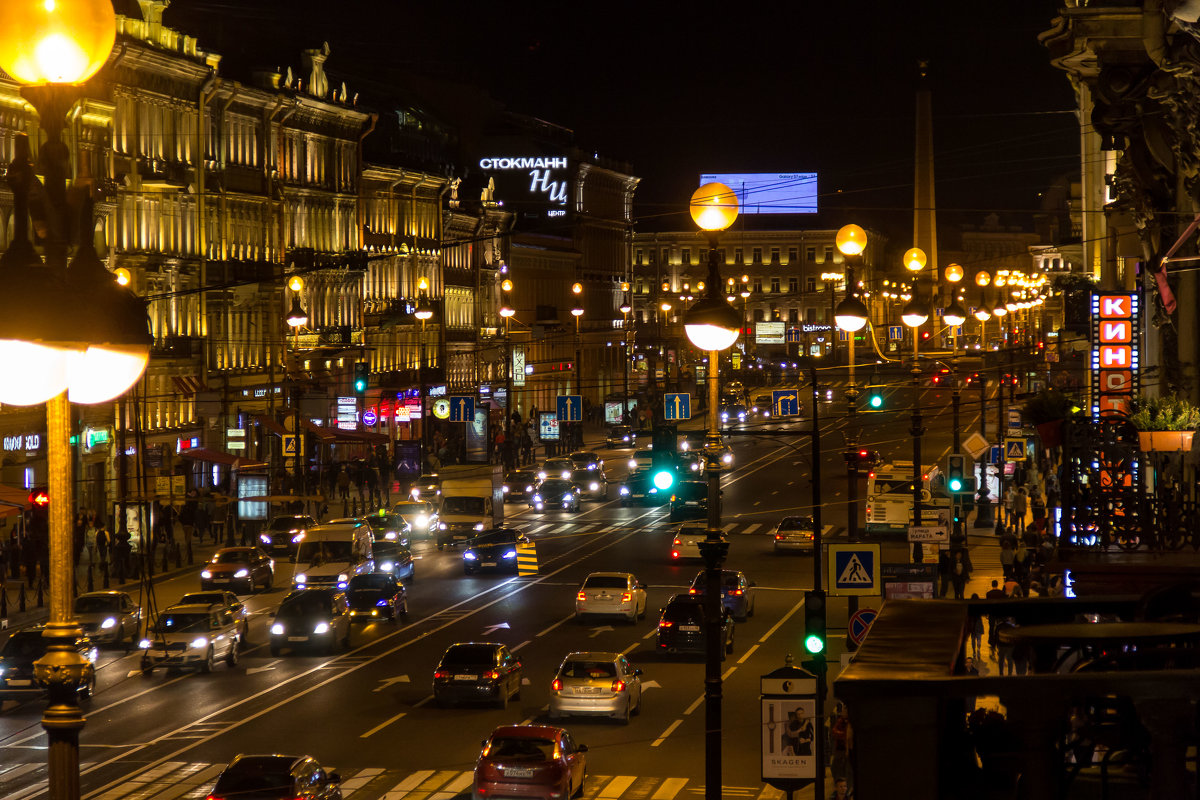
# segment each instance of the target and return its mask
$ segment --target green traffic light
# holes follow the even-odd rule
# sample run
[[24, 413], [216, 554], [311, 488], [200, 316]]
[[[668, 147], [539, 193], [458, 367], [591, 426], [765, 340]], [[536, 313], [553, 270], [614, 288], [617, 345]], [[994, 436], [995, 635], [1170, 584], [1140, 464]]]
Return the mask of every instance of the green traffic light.
[[963, 482], [961, 478], [953, 477], [948, 480], [948, 488], [953, 492], [961, 492], [963, 488]]
[[665, 491], [671, 488], [674, 482], [674, 476], [673, 471], [665, 469], [656, 472], [653, 476], [653, 482], [655, 487], [661, 491]]
[[825, 642], [821, 637], [814, 634], [810, 634], [805, 637], [804, 643], [805, 649], [812, 654], [818, 654], [823, 652], [825, 648]]
[[355, 381], [355, 390], [358, 392], [365, 392], [367, 387], [365, 380], [360, 379]]
[[877, 409], [882, 407], [883, 403], [883, 397], [878, 394], [872, 394], [869, 399], [869, 403], [871, 407]]

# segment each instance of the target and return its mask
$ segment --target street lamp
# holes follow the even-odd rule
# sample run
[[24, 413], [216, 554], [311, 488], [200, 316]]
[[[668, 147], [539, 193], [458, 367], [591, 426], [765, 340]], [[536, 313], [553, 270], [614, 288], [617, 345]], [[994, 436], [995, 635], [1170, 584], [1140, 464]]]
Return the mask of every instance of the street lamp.
[[511, 295], [514, 285], [512, 281], [506, 278], [501, 282], [502, 302], [499, 313], [504, 321], [505, 349], [505, 358], [506, 362], [505, 373], [505, 420], [504, 424], [505, 440], [505, 445], [502, 457], [506, 470], [512, 468], [513, 455], [514, 451], [511, 426], [515, 405], [513, 398], [513, 378], [512, 373], [513, 363], [509, 324], [510, 319], [515, 315], [515, 310], [511, 305]]
[[859, 392], [855, 382], [855, 341], [857, 332], [865, 327], [868, 321], [868, 309], [858, 297], [855, 268], [860, 262], [867, 243], [867, 236], [861, 227], [851, 224], [841, 228], [836, 235], [835, 243], [845, 260], [845, 296], [833, 312], [836, 326], [847, 333], [848, 347], [848, 386], [846, 390], [846, 400], [847, 426], [844, 458], [847, 466], [848, 485], [847, 506], [848, 534], [851, 541], [856, 541], [858, 533], [857, 499], [857, 449], [858, 433], [856, 427], [857, 399]]
[[699, 546], [706, 568], [705, 621], [706, 629], [705, 726], [706, 800], [722, 800], [721, 737], [721, 685], [722, 629], [721, 568], [728, 550], [728, 543], [722, 540], [720, 503], [721, 449], [718, 409], [718, 367], [720, 352], [733, 346], [740, 329], [741, 316], [723, 297], [717, 247], [719, 232], [729, 227], [738, 216], [738, 201], [732, 190], [723, 184], [714, 182], [702, 186], [693, 193], [689, 207], [692, 218], [708, 237], [708, 260], [707, 293], [687, 310], [683, 320], [686, 334], [694, 346], [709, 353], [708, 391], [708, 432], [706, 450], [708, 525], [705, 539]]
[[[928, 320], [929, 312], [920, 299], [920, 284], [919, 273], [927, 263], [925, 253], [919, 248], [914, 247], [906, 252], [904, 258], [905, 267], [913, 274], [912, 298], [902, 311], [902, 319], [905, 325], [912, 329], [913, 343], [912, 381], [913, 387], [913, 405], [910, 431], [913, 441], [913, 526], [920, 526], [922, 522], [922, 499], [921, 495], [923, 471], [921, 446], [923, 432], [920, 399], [921, 388], [920, 384], [919, 347], [920, 333], [919, 328]], [[916, 562], [922, 561], [923, 549], [920, 541], [913, 544], [913, 557]]]
[[426, 384], [426, 323], [432, 318], [434, 311], [427, 294], [429, 284], [425, 276], [418, 279], [418, 301], [413, 313], [413, 317], [421, 322], [421, 330], [419, 336], [419, 361], [418, 368], [420, 411], [420, 432], [423, 451], [428, 449], [430, 439], [429, 435], [428, 414], [426, 408], [427, 391]]
[[[301, 444], [301, 387], [299, 374], [293, 374], [293, 410], [294, 432], [296, 439], [295, 455], [293, 463], [293, 474], [298, 495], [307, 494], [303, 468], [303, 448]], [[286, 323], [293, 329], [293, 355], [298, 355], [298, 340], [300, 328], [308, 324], [308, 313], [301, 307], [300, 294], [304, 286], [304, 280], [298, 275], [293, 275], [288, 282], [288, 287], [293, 293], [291, 306], [285, 318]]]
[[[5, 383], [0, 402], [46, 403], [48, 460], [50, 593], [47, 654], [34, 663], [36, 681], [47, 689], [49, 700], [42, 722], [48, 737], [48, 781], [51, 800], [79, 798], [79, 733], [85, 723], [78, 704], [77, 688], [94, 676], [94, 668], [74, 647], [82, 631], [72, 617], [73, 571], [71, 517], [72, 511], [71, 402], [95, 404], [120, 396], [143, 375], [152, 342], [145, 305], [106, 270], [92, 247], [91, 181], [85, 157], [80, 159], [69, 205], [66, 191], [69, 154], [61, 136], [67, 110], [75, 98], [71, 87], [87, 80], [105, 63], [115, 41], [116, 23], [110, 0], [6, 0], [0, 7], [0, 69], [23, 85], [22, 94], [36, 109], [47, 139], [42, 149], [44, 186], [34, 176], [27, 136], [17, 136], [7, 178], [13, 194], [13, 241], [0, 260], [0, 367]], [[29, 240], [30, 199], [40, 197], [46, 233], [44, 265]], [[68, 266], [69, 232], [74, 230], [75, 254]]]
[[623, 380], [624, 384], [622, 406], [622, 422], [629, 423], [629, 372], [631, 365], [629, 350], [629, 316], [632, 310], [630, 299], [630, 285], [627, 281], [621, 284], [622, 300], [619, 309], [623, 316], [622, 337], [622, 355], [624, 359], [623, 372]]
[[[570, 313], [575, 317], [575, 336], [574, 340], [575, 350], [574, 372], [575, 376], [575, 392], [581, 396], [581, 403], [583, 394], [582, 381], [582, 356], [581, 319], [584, 314], [584, 309], [582, 305], [583, 284], [576, 282], [571, 287], [572, 292], [575, 297], [573, 306]], [[582, 446], [583, 439], [582, 434], [582, 423], [573, 423], [570, 428], [577, 441], [573, 446]]]

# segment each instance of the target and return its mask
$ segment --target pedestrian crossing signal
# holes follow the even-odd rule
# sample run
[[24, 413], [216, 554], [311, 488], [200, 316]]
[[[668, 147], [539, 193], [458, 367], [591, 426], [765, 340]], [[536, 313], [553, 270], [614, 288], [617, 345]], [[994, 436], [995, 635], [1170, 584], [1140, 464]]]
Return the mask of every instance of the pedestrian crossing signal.
[[363, 394], [367, 391], [369, 383], [369, 370], [370, 366], [368, 362], [356, 362], [354, 366], [354, 391], [358, 394]]
[[946, 486], [949, 492], [956, 494], [961, 493], [965, 491], [966, 473], [968, 458], [965, 454], [951, 454], [948, 459], [947, 477]]
[[869, 411], [880, 411], [884, 410], [885, 400], [883, 394], [880, 390], [871, 390], [867, 396], [866, 401], [866, 406], [864, 410]]
[[807, 652], [814, 655], [820, 655], [825, 652], [826, 644], [826, 596], [824, 590], [811, 590], [805, 592], [804, 608], [805, 618], [805, 632], [804, 647]]

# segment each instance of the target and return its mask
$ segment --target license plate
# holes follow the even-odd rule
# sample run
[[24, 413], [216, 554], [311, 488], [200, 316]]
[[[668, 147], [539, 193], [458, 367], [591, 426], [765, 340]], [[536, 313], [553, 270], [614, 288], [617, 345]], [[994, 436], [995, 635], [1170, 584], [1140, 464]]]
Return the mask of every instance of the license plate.
[[472, 681], [476, 680], [479, 676], [472, 674], [454, 674], [454, 680], [465, 681]]
[[302, 642], [308, 640], [308, 636], [290, 636], [286, 639], [291, 642]]
[[11, 679], [7, 681], [7, 685], [11, 687], [26, 687], [32, 685], [32, 680], [28, 679]]
[[700, 632], [700, 626], [696, 625], [681, 625], [679, 630], [685, 632]]
[[493, 561], [489, 562], [481, 562], [481, 566], [486, 567], [495, 567], [497, 564], [497, 562]]
[[222, 577], [216, 577], [211, 579], [213, 583], [228, 583], [230, 579]]
[[503, 773], [505, 777], [516, 778], [529, 778], [533, 776], [534, 772], [533, 768], [504, 768]]
[[586, 687], [576, 687], [576, 694], [598, 694], [602, 691], [600, 687], [584, 686]]

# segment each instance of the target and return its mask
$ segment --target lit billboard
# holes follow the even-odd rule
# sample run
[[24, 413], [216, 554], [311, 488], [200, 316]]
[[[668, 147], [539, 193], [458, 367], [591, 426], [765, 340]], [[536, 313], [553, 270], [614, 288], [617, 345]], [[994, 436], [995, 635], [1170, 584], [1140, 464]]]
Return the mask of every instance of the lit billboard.
[[779, 344], [785, 344], [785, 324], [782, 322], [755, 322], [755, 338], [756, 344], [762, 345]]
[[1100, 292], [1093, 295], [1091, 304], [1092, 318], [1092, 418], [1104, 417], [1114, 413], [1131, 414], [1133, 401], [1139, 390], [1141, 321], [1140, 298], [1137, 294]]
[[818, 210], [818, 188], [817, 173], [712, 173], [701, 175], [700, 183], [720, 182], [730, 187], [736, 195], [739, 203], [739, 212], [743, 214], [816, 214]]
[[564, 154], [534, 154], [514, 153], [501, 150], [478, 159], [478, 166], [483, 176], [491, 181], [490, 187], [483, 190], [486, 199], [492, 199], [512, 208], [520, 216], [526, 218], [559, 218], [567, 216], [569, 187], [572, 175], [572, 164]]

